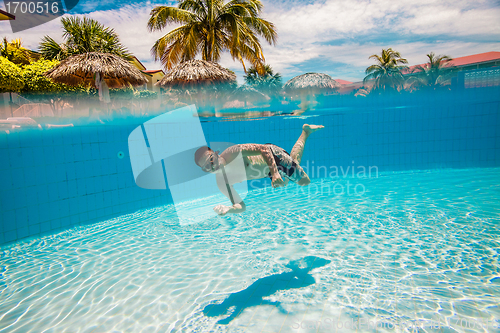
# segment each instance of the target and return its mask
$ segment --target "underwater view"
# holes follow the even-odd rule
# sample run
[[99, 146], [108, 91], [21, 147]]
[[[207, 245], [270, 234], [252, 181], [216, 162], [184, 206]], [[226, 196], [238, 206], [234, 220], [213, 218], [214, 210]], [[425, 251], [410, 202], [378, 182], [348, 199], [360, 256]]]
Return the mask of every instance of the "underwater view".
[[[184, 331], [220, 332], [325, 332], [336, 331], [359, 332], [499, 332], [500, 273], [498, 264], [500, 244], [499, 168], [408, 172], [385, 172], [372, 179], [317, 179], [318, 188], [308, 191], [291, 184], [287, 191], [269, 188], [250, 191], [246, 205], [254, 207], [243, 215], [231, 215], [188, 226], [173, 222], [173, 205], [162, 206], [87, 226], [71, 228], [64, 232], [14, 246], [2, 252], [1, 321], [4, 332], [161, 332]], [[359, 196], [340, 192], [339, 188], [354, 180], [366, 188], [366, 194]]]
[[305, 0], [138, 0], [120, 1], [62, 0], [0, 0], [0, 333], [72, 333], [235, 332], [264, 333], [383, 332], [500, 333], [500, 2], [496, 0], [465, 1]]

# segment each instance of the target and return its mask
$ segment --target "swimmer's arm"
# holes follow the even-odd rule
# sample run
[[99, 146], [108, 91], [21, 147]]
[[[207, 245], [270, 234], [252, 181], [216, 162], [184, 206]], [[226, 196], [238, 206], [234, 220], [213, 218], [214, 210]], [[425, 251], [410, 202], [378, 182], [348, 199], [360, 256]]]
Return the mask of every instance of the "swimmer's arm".
[[229, 185], [229, 190], [231, 191], [231, 195], [229, 194], [228, 190], [228, 186], [227, 186], [223, 177], [221, 174], [217, 174], [216, 181], [217, 179], [217, 184], [219, 189], [224, 195], [230, 199], [232, 195], [232, 197], [235, 203], [231, 206], [219, 205], [214, 207], [214, 211], [218, 214], [222, 216], [228, 214], [236, 214], [244, 212], [247, 209], [245, 204], [232, 185]]
[[271, 173], [272, 179], [272, 185], [276, 187], [285, 185], [278, 171], [277, 166], [274, 159], [270, 149], [266, 145], [258, 144], [241, 144], [239, 145], [233, 146], [225, 150], [220, 156], [228, 163], [234, 159], [241, 151], [242, 157], [252, 156], [256, 156], [261, 155], [267, 164]]

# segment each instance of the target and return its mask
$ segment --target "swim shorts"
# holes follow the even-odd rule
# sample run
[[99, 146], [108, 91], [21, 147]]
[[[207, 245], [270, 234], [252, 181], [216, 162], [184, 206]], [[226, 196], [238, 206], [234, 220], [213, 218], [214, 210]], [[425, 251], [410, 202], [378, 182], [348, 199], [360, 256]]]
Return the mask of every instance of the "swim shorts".
[[[306, 174], [301, 166], [296, 163], [291, 157], [289, 153], [280, 147], [273, 144], [266, 144], [270, 149], [272, 153], [279, 172], [282, 178], [285, 177], [296, 183], [306, 176]], [[271, 172], [267, 175], [272, 179]]]

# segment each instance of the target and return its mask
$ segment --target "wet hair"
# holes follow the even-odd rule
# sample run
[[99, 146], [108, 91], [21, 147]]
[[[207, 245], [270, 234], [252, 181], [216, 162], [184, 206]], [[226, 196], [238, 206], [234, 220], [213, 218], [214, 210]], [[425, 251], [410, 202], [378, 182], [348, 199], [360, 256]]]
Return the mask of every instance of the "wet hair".
[[209, 151], [213, 151], [207, 146], [202, 146], [204, 147], [199, 148], [195, 153], [194, 157], [195, 161], [196, 164], [201, 167], [201, 165], [197, 163], [205, 153], [205, 152]]

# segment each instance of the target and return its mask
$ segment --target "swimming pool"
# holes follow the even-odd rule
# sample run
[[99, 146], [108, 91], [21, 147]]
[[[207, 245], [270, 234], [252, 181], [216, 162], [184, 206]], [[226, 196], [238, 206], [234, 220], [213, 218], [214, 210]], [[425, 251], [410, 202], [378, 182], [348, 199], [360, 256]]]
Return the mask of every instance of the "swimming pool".
[[[498, 87], [442, 93], [340, 98], [334, 96], [321, 102], [323, 107], [297, 115], [273, 114], [243, 114], [237, 117], [199, 117], [206, 143], [272, 143], [290, 151], [306, 123], [326, 126], [310, 136], [301, 164], [312, 180], [311, 186], [271, 189], [269, 179], [248, 182], [247, 210], [244, 214], [212, 218], [192, 224], [178, 223], [179, 210], [194, 211], [198, 205], [210, 209], [221, 200], [218, 196], [189, 197], [173, 204], [172, 188], [157, 190], [139, 188], [134, 177], [127, 141], [132, 131], [143, 126], [150, 118], [111, 119], [105, 124], [81, 123], [74, 127], [0, 133], [0, 320], [1, 332], [157, 332], [220, 331], [271, 332], [394, 331], [498, 332], [500, 283], [499, 252], [500, 115]], [[183, 137], [182, 122], [168, 133], [166, 139]]]
[[[173, 221], [173, 205], [168, 205], [146, 210], [87, 226], [75, 227], [60, 233], [20, 243], [1, 252], [0, 330], [7, 332], [169, 332], [177, 331], [218, 332], [322, 332], [344, 331], [373, 332], [396, 331], [495, 332], [500, 323], [500, 213], [500, 168], [473, 168], [459, 170], [384, 172], [370, 178], [346, 177], [315, 179], [311, 187], [304, 189], [291, 184], [286, 190], [267, 188], [252, 190], [246, 200], [248, 209], [244, 214], [213, 218], [202, 223], [181, 226]], [[363, 185], [364, 195], [341, 193], [340, 188], [347, 188], [347, 182]], [[231, 299], [222, 306], [210, 308], [226, 299]], [[242, 312], [228, 319], [235, 308]]]

